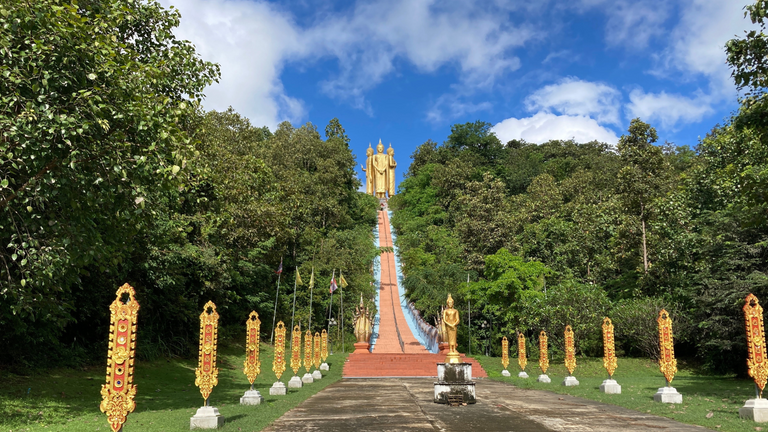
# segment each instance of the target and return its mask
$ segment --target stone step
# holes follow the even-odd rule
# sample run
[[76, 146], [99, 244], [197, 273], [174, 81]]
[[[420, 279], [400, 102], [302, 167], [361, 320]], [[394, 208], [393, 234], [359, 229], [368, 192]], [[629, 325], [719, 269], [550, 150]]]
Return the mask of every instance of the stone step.
[[[343, 377], [347, 378], [372, 377], [437, 377], [437, 363], [445, 361], [445, 356], [440, 354], [351, 354], [344, 366]], [[478, 378], [485, 378], [487, 375], [480, 364], [474, 359], [462, 356], [462, 361], [472, 363], [473, 377]]]

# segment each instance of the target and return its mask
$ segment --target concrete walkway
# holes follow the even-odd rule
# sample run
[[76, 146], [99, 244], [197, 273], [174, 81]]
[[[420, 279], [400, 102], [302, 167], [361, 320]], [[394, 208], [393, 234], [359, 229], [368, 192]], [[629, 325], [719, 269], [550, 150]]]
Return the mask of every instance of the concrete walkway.
[[332, 385], [307, 400], [275, 421], [264, 431], [328, 431], [351, 432], [378, 431], [480, 431], [484, 432], [503, 431], [526, 432], [543, 431], [614, 432], [645, 431], [704, 432], [705, 428], [683, 424], [670, 419], [650, 415], [598, 402], [543, 391], [521, 389], [508, 384], [486, 380], [477, 383], [478, 404], [461, 407], [450, 407], [433, 403], [433, 380], [417, 379], [346, 379]]

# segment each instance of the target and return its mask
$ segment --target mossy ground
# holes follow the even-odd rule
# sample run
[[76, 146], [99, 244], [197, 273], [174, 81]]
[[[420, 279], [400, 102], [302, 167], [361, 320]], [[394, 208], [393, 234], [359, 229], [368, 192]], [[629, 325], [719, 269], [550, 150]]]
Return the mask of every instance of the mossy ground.
[[[100, 388], [105, 379], [105, 367], [95, 367], [82, 370], [62, 369], [43, 371], [25, 377], [0, 371], [0, 432], [13, 431], [65, 431], [69, 432], [110, 431], [105, 414], [99, 412]], [[261, 372], [253, 386], [266, 399], [260, 406], [240, 406], [239, 399], [250, 386], [243, 372], [244, 350], [231, 346], [219, 351], [219, 383], [212, 392], [210, 401], [227, 420], [221, 431], [259, 431], [286, 412], [330, 384], [340, 379], [346, 355], [336, 354], [327, 359], [331, 371], [323, 372], [324, 378], [300, 389], [288, 389], [287, 396], [269, 396], [269, 390], [276, 378], [272, 369], [273, 351], [271, 347], [261, 344]], [[148, 363], [136, 362], [134, 383], [137, 387], [136, 411], [128, 416], [123, 432], [188, 431], [190, 418], [203, 403], [202, 396], [194, 384], [196, 360], [162, 360]], [[293, 374], [289, 368], [281, 377], [285, 384]]]

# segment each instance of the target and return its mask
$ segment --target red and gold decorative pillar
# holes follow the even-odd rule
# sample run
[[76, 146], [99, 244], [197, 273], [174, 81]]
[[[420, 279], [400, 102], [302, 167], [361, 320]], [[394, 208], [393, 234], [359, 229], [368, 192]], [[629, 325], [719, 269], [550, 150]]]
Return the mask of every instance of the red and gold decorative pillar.
[[102, 401], [99, 409], [106, 414], [112, 431], [116, 432], [121, 431], [129, 413], [133, 412], [135, 408], [135, 402], [136, 386], [132, 385], [135, 353], [137, 313], [139, 309], [139, 305], [135, 298], [135, 291], [129, 284], [125, 284], [116, 291], [116, 298], [110, 306], [110, 322], [106, 378], [106, 382], [101, 389]]
[[260, 373], [259, 347], [260, 339], [260, 325], [261, 323], [256, 312], [252, 310], [246, 322], [246, 328], [247, 332], [246, 337], [246, 358], [244, 364], [244, 374], [246, 375], [251, 386], [251, 390], [253, 390], [253, 384], [256, 378]]
[[217, 313], [215, 304], [210, 300], [204, 307], [200, 317], [199, 361], [198, 366], [195, 371], [196, 376], [195, 385], [199, 387], [201, 393], [204, 399], [204, 406], [208, 406], [208, 399], [212, 390], [218, 383], [218, 368], [216, 367], [217, 349], [217, 334], [219, 313]]

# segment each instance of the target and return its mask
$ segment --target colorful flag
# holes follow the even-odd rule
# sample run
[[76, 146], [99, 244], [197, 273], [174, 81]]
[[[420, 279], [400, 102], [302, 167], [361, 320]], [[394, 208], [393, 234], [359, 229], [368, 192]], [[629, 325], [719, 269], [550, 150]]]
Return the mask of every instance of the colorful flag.
[[348, 285], [340, 270], [340, 275], [339, 284], [340, 284], [342, 288], [346, 288]]
[[298, 268], [296, 270], [296, 285], [303, 285]]
[[312, 268], [311, 276], [309, 284], [310, 289], [314, 287], [315, 283], [314, 272], [314, 268]]
[[335, 276], [333, 276], [330, 286], [330, 290], [329, 291], [331, 294], [335, 292], [338, 288], [337, 284], [336, 283]]
[[283, 261], [281, 257], [281, 261], [279, 267], [276, 272], [276, 274], [280, 275], [282, 273], [283, 269]]

